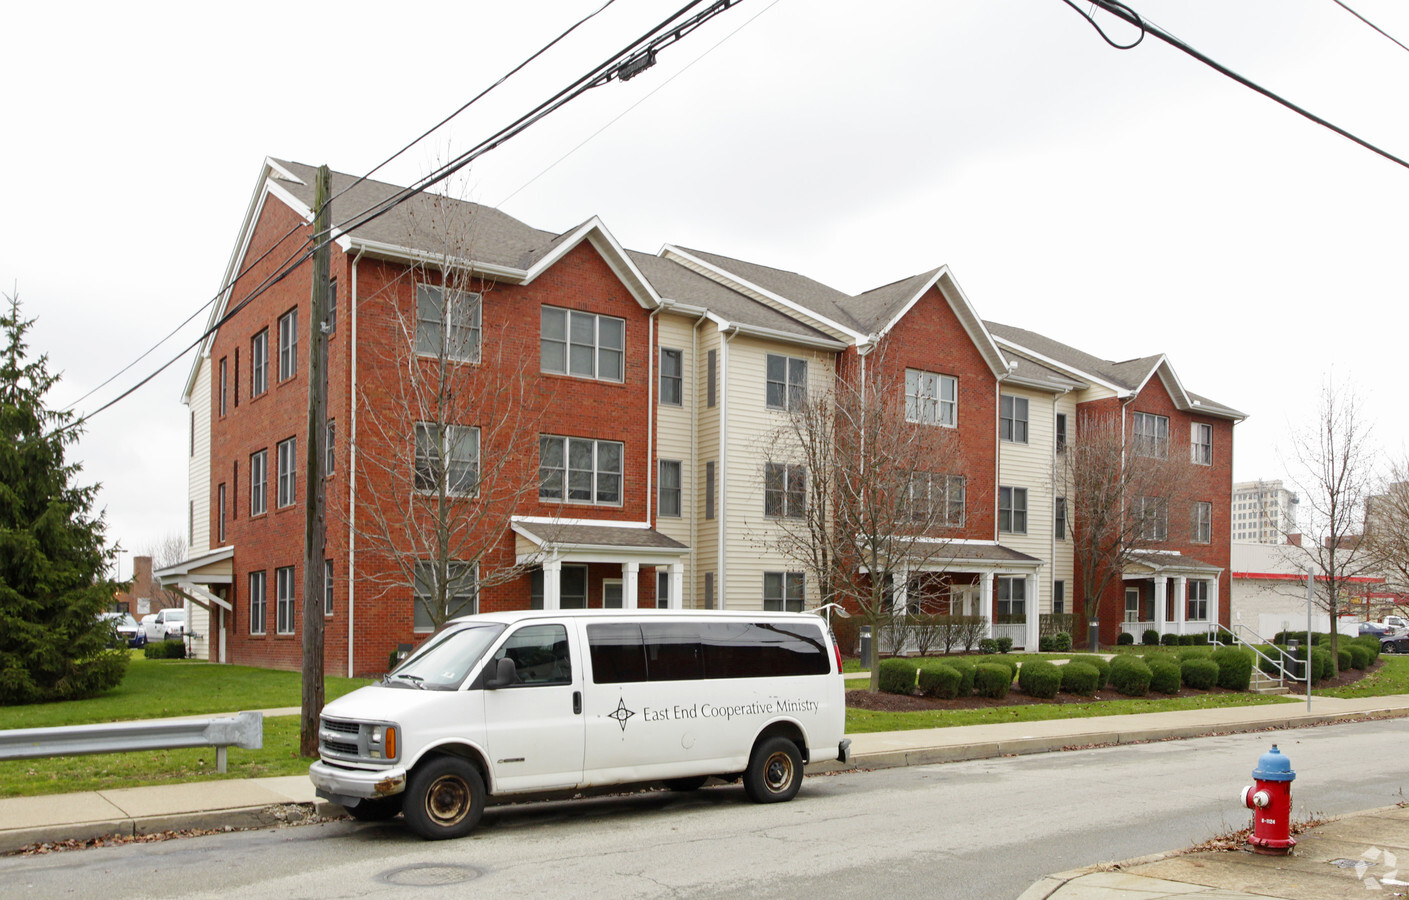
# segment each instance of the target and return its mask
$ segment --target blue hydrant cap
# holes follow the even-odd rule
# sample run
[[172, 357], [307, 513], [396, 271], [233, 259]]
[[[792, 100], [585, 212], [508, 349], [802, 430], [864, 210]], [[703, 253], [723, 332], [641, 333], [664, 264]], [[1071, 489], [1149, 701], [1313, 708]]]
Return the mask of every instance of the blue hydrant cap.
[[1260, 757], [1257, 768], [1253, 770], [1252, 775], [1255, 779], [1278, 782], [1289, 782], [1295, 779], [1295, 773], [1291, 768], [1289, 759], [1279, 751], [1275, 743], [1269, 752]]

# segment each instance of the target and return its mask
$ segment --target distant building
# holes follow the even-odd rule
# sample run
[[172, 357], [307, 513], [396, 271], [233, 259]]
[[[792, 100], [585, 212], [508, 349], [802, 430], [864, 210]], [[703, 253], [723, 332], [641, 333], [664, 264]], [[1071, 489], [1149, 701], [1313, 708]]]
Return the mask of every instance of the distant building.
[[1234, 483], [1231, 522], [1232, 541], [1268, 544], [1287, 544], [1287, 535], [1297, 532], [1297, 506], [1300, 500], [1296, 494], [1284, 488], [1281, 480]]

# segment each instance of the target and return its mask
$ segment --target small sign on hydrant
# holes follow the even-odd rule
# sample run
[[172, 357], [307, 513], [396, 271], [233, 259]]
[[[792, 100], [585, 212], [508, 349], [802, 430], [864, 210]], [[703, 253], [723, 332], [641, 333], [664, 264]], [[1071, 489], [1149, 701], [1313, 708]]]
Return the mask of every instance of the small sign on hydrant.
[[1254, 784], [1243, 789], [1242, 803], [1254, 812], [1254, 827], [1249, 842], [1256, 852], [1272, 855], [1286, 855], [1297, 842], [1290, 835], [1291, 804], [1290, 785], [1296, 776], [1287, 757], [1282, 754], [1274, 743], [1271, 751], [1260, 757], [1257, 768], [1253, 770]]

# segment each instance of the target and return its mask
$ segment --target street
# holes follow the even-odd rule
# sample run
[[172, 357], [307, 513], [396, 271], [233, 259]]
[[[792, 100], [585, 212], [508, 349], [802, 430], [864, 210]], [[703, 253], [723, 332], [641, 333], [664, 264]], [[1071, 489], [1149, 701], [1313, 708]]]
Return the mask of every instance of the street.
[[1292, 792], [1296, 817], [1327, 816], [1409, 801], [1409, 756], [1403, 752], [1409, 722], [1394, 720], [1047, 754], [975, 762], [809, 777], [796, 801], [770, 806], [751, 805], [738, 785], [707, 788], [693, 794], [651, 793], [491, 809], [471, 838], [442, 843], [420, 842], [398, 822], [373, 825], [340, 822], [0, 860], [0, 881], [7, 896], [85, 898], [227, 896], [281, 898], [411, 896], [690, 898], [887, 896], [961, 898], [1013, 898], [1043, 875], [1073, 867], [1181, 848], [1249, 823], [1238, 797], [1260, 755], [1277, 742], [1298, 775]]

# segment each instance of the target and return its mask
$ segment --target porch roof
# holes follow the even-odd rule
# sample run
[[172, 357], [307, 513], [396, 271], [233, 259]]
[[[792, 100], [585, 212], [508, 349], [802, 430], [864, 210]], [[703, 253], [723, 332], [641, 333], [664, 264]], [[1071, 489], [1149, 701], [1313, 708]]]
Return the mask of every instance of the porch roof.
[[921, 571], [943, 569], [952, 570], [959, 566], [967, 564], [977, 570], [1017, 568], [1038, 568], [1044, 564], [1041, 559], [992, 541], [953, 540], [947, 542], [923, 562], [915, 565], [913, 571]]
[[173, 565], [155, 570], [152, 574], [163, 587], [185, 582], [205, 584], [229, 584], [232, 580], [232, 560], [235, 549], [232, 545], [202, 552]]
[[521, 562], [531, 561], [525, 557], [583, 560], [617, 561], [636, 559], [649, 565], [658, 560], [665, 562], [677, 560], [689, 551], [687, 546], [649, 527], [648, 523], [620, 522], [592, 522], [580, 520], [559, 520], [514, 516], [510, 522], [512, 530], [520, 537], [521, 550], [528, 550], [518, 554]]
[[1132, 555], [1131, 562], [1126, 568], [1123, 577], [1127, 579], [1154, 576], [1186, 576], [1209, 577], [1217, 576], [1223, 571], [1222, 567], [1203, 562], [1193, 557], [1174, 551], [1142, 551]]

